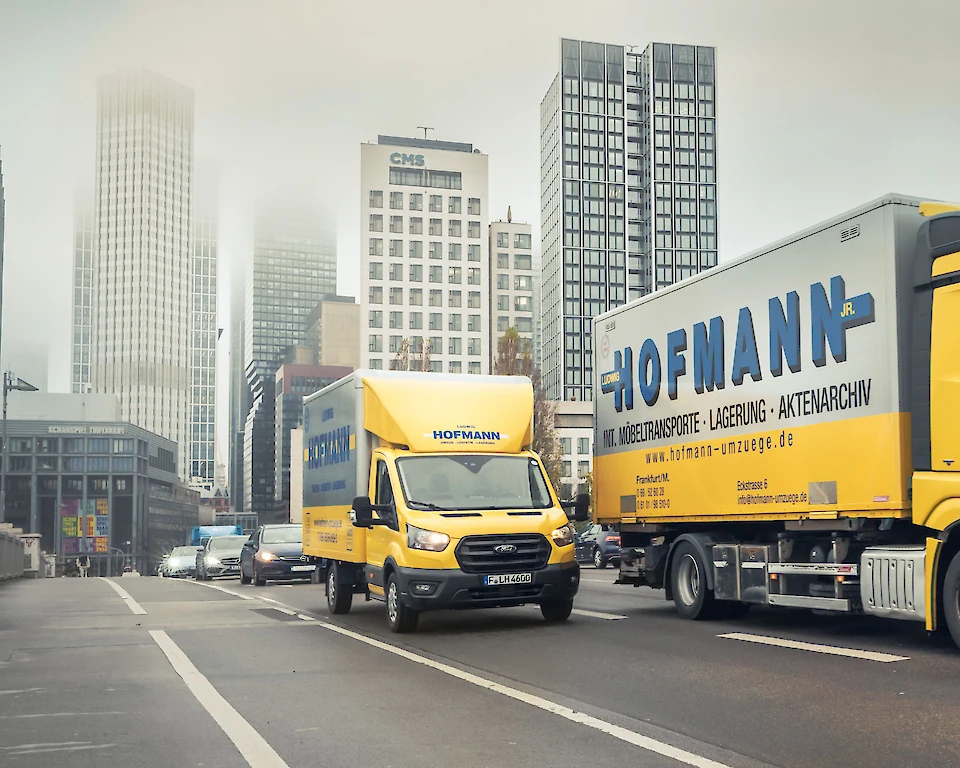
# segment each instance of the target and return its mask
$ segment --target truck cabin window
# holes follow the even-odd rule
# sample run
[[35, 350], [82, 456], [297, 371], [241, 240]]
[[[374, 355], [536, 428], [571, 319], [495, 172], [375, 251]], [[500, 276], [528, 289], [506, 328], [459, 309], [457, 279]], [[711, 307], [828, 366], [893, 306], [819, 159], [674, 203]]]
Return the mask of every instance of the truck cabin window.
[[470, 455], [411, 457], [398, 460], [397, 465], [404, 497], [408, 506], [413, 509], [451, 510], [544, 509], [553, 506], [547, 484], [538, 462], [522, 457]]

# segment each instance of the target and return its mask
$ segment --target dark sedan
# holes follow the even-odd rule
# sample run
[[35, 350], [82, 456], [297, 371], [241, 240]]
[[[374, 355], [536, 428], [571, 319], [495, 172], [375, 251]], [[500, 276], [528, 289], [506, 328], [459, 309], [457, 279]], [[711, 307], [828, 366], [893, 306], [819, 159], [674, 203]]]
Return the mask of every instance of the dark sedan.
[[245, 544], [241, 556], [241, 583], [248, 584], [252, 582], [258, 586], [264, 586], [268, 580], [310, 579], [315, 569], [313, 558], [303, 555], [302, 546], [302, 527], [298, 524], [266, 525], [260, 527]]
[[591, 562], [599, 569], [605, 568], [609, 562], [619, 566], [620, 556], [620, 535], [614, 526], [607, 524], [594, 524], [584, 529], [575, 539], [575, 557], [580, 562]]

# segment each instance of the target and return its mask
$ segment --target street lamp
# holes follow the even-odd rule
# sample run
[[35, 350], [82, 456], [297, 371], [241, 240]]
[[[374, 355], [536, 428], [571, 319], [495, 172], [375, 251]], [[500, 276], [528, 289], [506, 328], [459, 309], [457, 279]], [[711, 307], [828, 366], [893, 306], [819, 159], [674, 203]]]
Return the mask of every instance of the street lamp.
[[4, 372], [2, 388], [2, 432], [0, 432], [0, 523], [5, 522], [6, 502], [6, 483], [7, 449], [6, 426], [8, 393], [13, 390], [28, 392], [36, 392], [38, 388], [13, 375], [12, 372]]

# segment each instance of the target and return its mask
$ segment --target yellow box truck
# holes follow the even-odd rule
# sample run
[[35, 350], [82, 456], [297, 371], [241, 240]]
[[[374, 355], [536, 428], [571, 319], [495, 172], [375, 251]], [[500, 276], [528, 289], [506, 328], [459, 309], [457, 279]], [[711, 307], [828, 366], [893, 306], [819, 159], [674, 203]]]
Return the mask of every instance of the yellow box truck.
[[579, 567], [574, 557], [572, 519], [586, 519], [589, 497], [581, 496], [564, 511], [537, 455], [530, 450], [533, 432], [533, 389], [529, 378], [359, 370], [304, 400], [304, 454], [303, 553], [324, 559], [328, 609], [336, 615], [349, 612], [354, 593], [385, 602], [389, 627], [396, 632], [412, 631], [423, 611], [539, 604], [544, 619], [561, 622], [569, 617], [579, 582]]
[[892, 194], [763, 249], [597, 317], [595, 364], [600, 386], [595, 398], [596, 444], [594, 468], [597, 521], [621, 524], [622, 550], [618, 583], [664, 588], [685, 619], [737, 615], [753, 603], [867, 614], [923, 622], [929, 631], [944, 625], [960, 643], [960, 210]]

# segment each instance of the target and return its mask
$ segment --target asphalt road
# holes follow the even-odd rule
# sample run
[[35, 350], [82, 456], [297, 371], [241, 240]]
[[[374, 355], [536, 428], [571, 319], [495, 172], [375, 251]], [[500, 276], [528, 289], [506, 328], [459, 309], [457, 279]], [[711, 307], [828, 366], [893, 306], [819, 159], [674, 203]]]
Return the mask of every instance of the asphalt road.
[[[684, 622], [658, 592], [612, 585], [613, 572], [585, 569], [574, 616], [564, 625], [547, 625], [534, 608], [424, 615], [417, 634], [398, 636], [387, 631], [382, 603], [357, 601], [348, 617], [329, 617], [321, 585], [241, 586], [236, 580], [206, 584], [151, 578], [38, 580], [0, 586], [0, 765], [34, 768], [218, 766], [371, 766], [389, 768], [537, 766], [682, 766], [748, 768], [755, 766], [960, 766], [960, 700], [956, 685], [960, 656], [948, 641], [911, 624], [761, 609], [729, 622]], [[828, 647], [765, 645], [771, 638]]]

